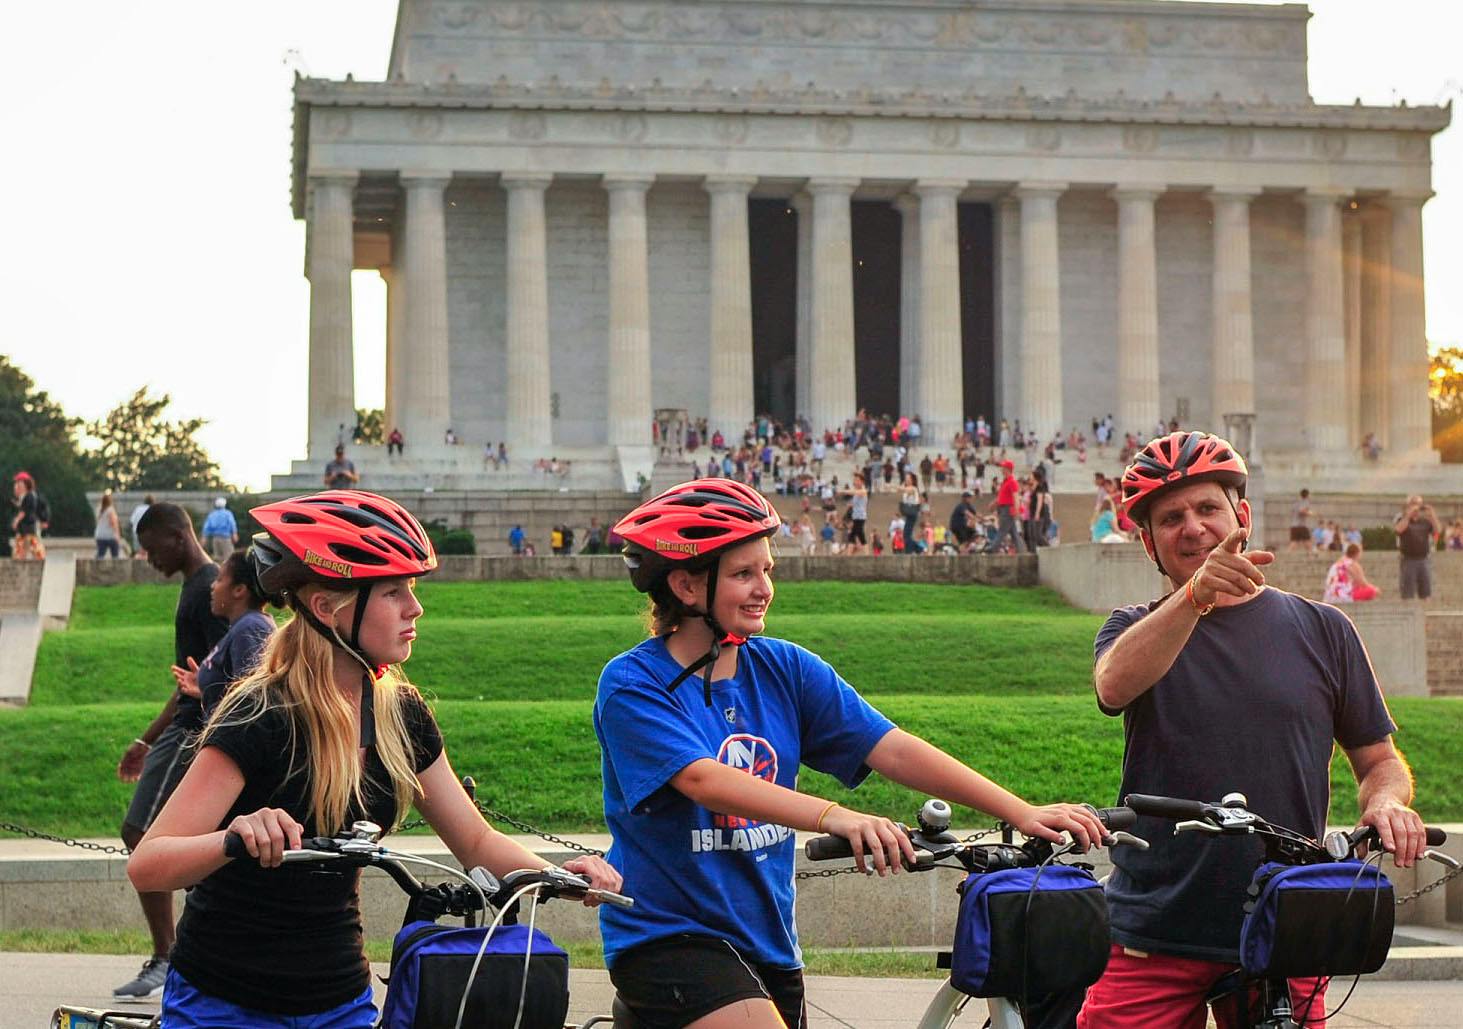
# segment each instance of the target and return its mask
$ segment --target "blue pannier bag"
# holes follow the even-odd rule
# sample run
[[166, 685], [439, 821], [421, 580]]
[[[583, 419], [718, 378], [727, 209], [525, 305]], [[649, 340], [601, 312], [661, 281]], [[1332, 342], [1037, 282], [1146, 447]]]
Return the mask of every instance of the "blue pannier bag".
[[1241, 966], [1251, 976], [1281, 978], [1360, 975], [1377, 971], [1385, 961], [1392, 941], [1395, 918], [1394, 890], [1390, 882], [1374, 865], [1353, 860], [1301, 866], [1263, 863], [1252, 879], [1240, 941]]
[[1106, 966], [1110, 949], [1108, 912], [1102, 887], [1086, 868], [1053, 863], [1042, 868], [1023, 868], [971, 874], [960, 886], [961, 899], [951, 960], [951, 985], [972, 997], [1034, 998], [1056, 992], [1083, 988], [1098, 980]]
[[[519, 924], [498, 925], [484, 954], [471, 987], [461, 1025], [475, 1029], [514, 1029], [524, 982], [525, 957], [531, 944], [521, 1029], [562, 1029], [568, 1012], [568, 955], [544, 933]], [[488, 930], [484, 927], [440, 926], [432, 922], [416, 921], [406, 924], [395, 937], [380, 1029], [451, 1029], [456, 1025], [459, 1008], [472, 966]]]

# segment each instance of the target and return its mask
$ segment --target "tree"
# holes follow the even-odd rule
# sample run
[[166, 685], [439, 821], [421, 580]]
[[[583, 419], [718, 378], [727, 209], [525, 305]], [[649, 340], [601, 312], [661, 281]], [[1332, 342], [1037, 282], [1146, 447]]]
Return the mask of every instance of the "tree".
[[8, 538], [11, 508], [10, 484], [16, 472], [25, 470], [31, 473], [51, 510], [50, 533], [58, 535], [85, 535], [93, 531], [94, 518], [85, 494], [84, 468], [75, 438], [81, 420], [72, 418], [5, 355], [0, 355], [0, 492], [0, 539]]
[[1430, 359], [1429, 391], [1432, 404], [1433, 446], [1440, 451], [1443, 461], [1453, 463], [1463, 462], [1463, 347], [1443, 347], [1434, 352]]
[[385, 441], [384, 418], [384, 411], [380, 409], [356, 408], [356, 423], [352, 442], [365, 445], [382, 445]]
[[103, 419], [87, 424], [87, 433], [98, 442], [86, 457], [95, 477], [115, 490], [219, 490], [232, 492], [232, 487], [222, 480], [217, 464], [194, 437], [207, 421], [200, 418], [169, 422], [163, 416], [172, 399], [166, 394], [152, 398], [142, 386], [126, 401], [109, 412]]

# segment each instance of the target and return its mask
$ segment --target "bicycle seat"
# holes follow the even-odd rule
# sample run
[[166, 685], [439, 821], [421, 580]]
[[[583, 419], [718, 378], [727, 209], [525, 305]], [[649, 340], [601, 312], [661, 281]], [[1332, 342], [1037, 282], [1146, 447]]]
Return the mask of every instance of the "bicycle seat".
[[614, 1029], [643, 1029], [643, 1023], [621, 999], [617, 994], [614, 998], [612, 1005], [612, 1015]]

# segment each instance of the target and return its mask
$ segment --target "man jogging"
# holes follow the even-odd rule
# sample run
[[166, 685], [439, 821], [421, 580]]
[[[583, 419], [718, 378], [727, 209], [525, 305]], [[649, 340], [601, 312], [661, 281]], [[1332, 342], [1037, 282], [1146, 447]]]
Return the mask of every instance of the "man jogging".
[[[168, 577], [181, 572], [184, 578], [175, 616], [175, 665], [184, 668], [203, 661], [229, 629], [228, 619], [211, 614], [210, 591], [219, 569], [200, 546], [187, 511], [173, 503], [152, 504], [137, 525], [137, 537], [153, 567]], [[129, 849], [135, 848], [185, 773], [191, 754], [191, 740], [203, 727], [201, 700], [175, 691], [150, 725], [127, 748], [118, 766], [118, 778], [138, 784], [121, 829], [122, 840]], [[168, 970], [168, 957], [174, 941], [173, 897], [170, 892], [147, 892], [138, 894], [153, 942], [153, 955], [144, 963], [137, 977], [112, 991], [116, 997], [143, 998], [161, 993]]]
[[[1390, 739], [1395, 729], [1355, 628], [1338, 609], [1266, 586], [1262, 568], [1275, 560], [1270, 552], [1245, 552], [1251, 521], [1245, 462], [1226, 441], [1203, 432], [1175, 432], [1149, 442], [1122, 476], [1122, 494], [1146, 549], [1173, 589], [1161, 600], [1114, 611], [1096, 637], [1095, 688], [1101, 711], [1124, 718], [1125, 743], [1120, 798], [1134, 792], [1213, 801], [1234, 790], [1247, 794], [1252, 811], [1320, 839], [1330, 800], [1329, 768], [1334, 743], [1343, 747], [1358, 782], [1361, 823], [1374, 826], [1400, 866], [1410, 866], [1425, 850], [1424, 824], [1411, 809], [1411, 773]], [[1235, 969], [1246, 890], [1263, 849], [1258, 842], [1208, 841], [1195, 834], [1174, 835], [1170, 823], [1142, 818], [1133, 832], [1151, 842], [1151, 849], [1117, 848], [1107, 894], [1114, 943], [1105, 975], [1089, 989], [1078, 1023], [1080, 1029], [1204, 1025], [1204, 997], [1218, 980]], [[1325, 1009], [1323, 988], [1291, 980], [1298, 1015], [1317, 1023]]]

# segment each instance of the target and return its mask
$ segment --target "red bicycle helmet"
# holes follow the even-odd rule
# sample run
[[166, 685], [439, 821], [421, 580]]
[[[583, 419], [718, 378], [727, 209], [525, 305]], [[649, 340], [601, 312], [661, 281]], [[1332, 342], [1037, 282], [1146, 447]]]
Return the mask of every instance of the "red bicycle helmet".
[[636, 590], [649, 593], [674, 567], [701, 569], [720, 550], [774, 533], [782, 523], [779, 516], [761, 493], [742, 483], [722, 478], [702, 478], [677, 485], [636, 508], [615, 525], [612, 531], [626, 541], [623, 554]]
[[1213, 480], [1236, 490], [1240, 499], [1244, 497], [1248, 474], [1246, 463], [1227, 440], [1208, 433], [1178, 431], [1152, 440], [1143, 448], [1124, 472], [1121, 483], [1122, 499], [1129, 517], [1135, 522], [1144, 523], [1151, 503], [1169, 487]]
[[393, 500], [365, 491], [333, 490], [259, 506], [250, 511], [266, 532], [254, 536], [251, 553], [263, 591], [276, 595], [309, 582], [340, 586], [389, 578], [423, 576], [438, 566], [433, 546], [417, 519]]
[[712, 644], [707, 653], [684, 669], [666, 688], [673, 693], [687, 678], [702, 670], [705, 704], [710, 707], [712, 670], [724, 644], [743, 645], [747, 639], [727, 632], [715, 620], [713, 613], [720, 554], [730, 547], [774, 534], [782, 520], [761, 493], [739, 482], [722, 478], [704, 478], [682, 483], [639, 506], [615, 525], [613, 531], [627, 541], [622, 552], [635, 588], [643, 593], [663, 590], [667, 575], [678, 566], [693, 571], [708, 570], [706, 612], [697, 612], [712, 631]]

